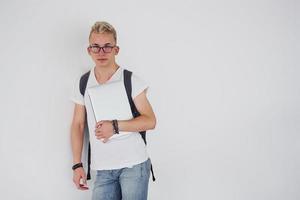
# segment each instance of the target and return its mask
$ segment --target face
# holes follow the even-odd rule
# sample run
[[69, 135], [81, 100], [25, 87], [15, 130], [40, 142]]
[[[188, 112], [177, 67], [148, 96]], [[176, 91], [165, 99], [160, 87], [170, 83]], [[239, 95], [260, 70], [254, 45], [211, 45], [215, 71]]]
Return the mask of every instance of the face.
[[113, 34], [105, 33], [92, 33], [89, 41], [90, 45], [87, 49], [87, 50], [89, 54], [92, 58], [97, 66], [105, 67], [109, 67], [115, 64], [115, 57], [118, 53], [119, 51], [119, 47], [117, 46], [113, 36]]

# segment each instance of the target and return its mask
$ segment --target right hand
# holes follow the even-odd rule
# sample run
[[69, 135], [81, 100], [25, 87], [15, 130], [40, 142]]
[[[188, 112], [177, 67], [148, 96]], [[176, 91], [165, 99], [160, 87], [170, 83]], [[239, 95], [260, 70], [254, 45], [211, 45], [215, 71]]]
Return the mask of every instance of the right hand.
[[[84, 170], [83, 167], [80, 167], [76, 169], [73, 172], [73, 181], [76, 186], [79, 190], [88, 190], [87, 182], [86, 179], [86, 175]], [[80, 181], [82, 180], [82, 185]]]

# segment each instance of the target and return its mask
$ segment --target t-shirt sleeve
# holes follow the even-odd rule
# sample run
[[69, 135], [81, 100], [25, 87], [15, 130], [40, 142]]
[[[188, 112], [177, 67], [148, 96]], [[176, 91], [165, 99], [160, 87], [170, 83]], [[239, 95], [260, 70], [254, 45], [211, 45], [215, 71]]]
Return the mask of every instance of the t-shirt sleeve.
[[75, 103], [82, 105], [86, 105], [84, 103], [84, 98], [82, 94], [80, 92], [79, 86], [80, 78], [81, 77], [77, 78], [73, 86], [73, 88], [71, 94], [70, 100]]
[[145, 89], [146, 93], [149, 87], [147, 83], [142, 79], [136, 75], [134, 73], [132, 76], [132, 97], [133, 99], [143, 92]]

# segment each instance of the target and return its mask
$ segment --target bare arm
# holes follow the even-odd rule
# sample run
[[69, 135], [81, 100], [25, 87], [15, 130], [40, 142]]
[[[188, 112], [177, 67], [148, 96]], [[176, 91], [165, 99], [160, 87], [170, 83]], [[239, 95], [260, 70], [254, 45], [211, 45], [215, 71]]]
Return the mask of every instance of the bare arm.
[[[84, 134], [85, 113], [85, 108], [83, 105], [75, 104], [73, 118], [71, 126], [71, 142], [73, 157], [73, 164], [76, 164], [81, 162], [81, 158], [83, 146]], [[76, 186], [79, 190], [87, 190], [88, 188], [87, 189], [86, 175], [84, 170], [81, 166], [80, 168], [75, 169], [73, 175], [73, 181]], [[82, 180], [84, 185], [80, 185], [80, 180]]]
[[156, 118], [151, 106], [150, 102], [148, 100], [146, 95], [146, 91], [143, 91], [142, 93], [137, 96], [134, 100], [134, 102], [138, 111], [142, 114], [138, 117], [134, 118], [130, 120], [120, 120], [118, 121], [119, 129], [120, 131], [133, 132], [137, 132], [149, 130], [154, 129], [156, 125]]
[[83, 147], [84, 133], [85, 112], [85, 108], [83, 105], [75, 104], [73, 118], [71, 126], [71, 141], [73, 157], [73, 163], [75, 164], [81, 162], [81, 156]]

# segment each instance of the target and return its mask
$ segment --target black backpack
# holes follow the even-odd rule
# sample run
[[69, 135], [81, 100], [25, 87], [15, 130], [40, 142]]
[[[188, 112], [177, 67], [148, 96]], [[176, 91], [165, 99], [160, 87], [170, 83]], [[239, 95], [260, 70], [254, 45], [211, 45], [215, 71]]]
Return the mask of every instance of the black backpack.
[[[131, 82], [132, 72], [125, 69], [124, 69], [123, 73], [124, 77], [124, 83], [128, 99], [128, 100], [130, 104], [132, 114], [134, 118], [140, 116], [140, 114], [135, 105], [133, 101], [131, 93], [132, 93], [132, 84]], [[90, 71], [87, 72], [81, 76], [79, 84], [80, 93], [81, 93], [83, 97], [84, 95], [89, 77], [90, 73]], [[88, 165], [87, 176], [87, 180], [90, 180], [91, 178], [90, 172], [91, 154], [91, 146], [89, 141], [88, 152]], [[146, 145], [147, 145], [146, 138], [146, 131], [141, 131], [143, 132], [140, 132], [142, 138], [145, 144]], [[153, 170], [152, 163], [151, 166], [152, 180], [155, 181], [155, 178]], [[87, 124], [87, 114], [85, 111], [85, 129], [88, 125]]]

